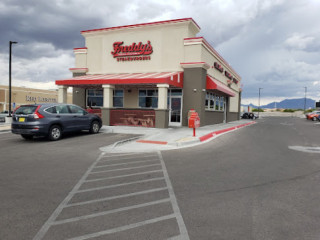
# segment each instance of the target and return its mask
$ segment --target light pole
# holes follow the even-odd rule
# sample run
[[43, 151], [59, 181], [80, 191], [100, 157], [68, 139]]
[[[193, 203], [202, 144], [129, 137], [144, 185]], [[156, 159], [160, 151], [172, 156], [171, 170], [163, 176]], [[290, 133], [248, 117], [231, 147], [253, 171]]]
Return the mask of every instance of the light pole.
[[261, 89], [264, 89], [262, 88], [259, 88], [259, 101], [258, 105], [259, 103], [258, 112], [258, 119], [259, 117], [260, 113], [259, 115], [260, 111], [260, 96], [261, 94], [260, 93]]
[[13, 41], [9, 41], [9, 113], [8, 117], [11, 117], [11, 69], [12, 53], [12, 44], [17, 44], [17, 42]]
[[307, 87], [303, 87], [305, 88], [305, 93], [304, 106], [304, 114], [306, 111], [306, 99], [307, 91]]

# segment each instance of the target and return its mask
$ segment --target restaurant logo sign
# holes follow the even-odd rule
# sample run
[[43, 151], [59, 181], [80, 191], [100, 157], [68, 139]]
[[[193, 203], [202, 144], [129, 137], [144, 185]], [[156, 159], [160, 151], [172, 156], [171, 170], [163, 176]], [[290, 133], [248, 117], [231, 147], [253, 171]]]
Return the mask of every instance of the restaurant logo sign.
[[112, 54], [114, 58], [116, 58], [118, 62], [121, 61], [134, 61], [147, 60], [151, 60], [151, 56], [150, 56], [153, 52], [153, 48], [150, 41], [148, 41], [145, 45], [141, 42], [137, 43], [139, 44], [133, 43], [130, 45], [122, 45], [124, 44], [123, 40], [122, 42], [114, 42], [113, 45], [113, 51], [110, 53]]

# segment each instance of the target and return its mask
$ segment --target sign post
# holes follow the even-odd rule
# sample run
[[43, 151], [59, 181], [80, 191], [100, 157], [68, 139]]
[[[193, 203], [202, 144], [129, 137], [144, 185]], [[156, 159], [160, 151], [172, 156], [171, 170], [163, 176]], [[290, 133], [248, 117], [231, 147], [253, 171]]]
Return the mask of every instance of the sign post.
[[198, 113], [193, 110], [190, 110], [189, 114], [188, 125], [189, 128], [193, 128], [193, 137], [196, 137], [196, 128], [200, 127], [200, 118], [198, 114]]

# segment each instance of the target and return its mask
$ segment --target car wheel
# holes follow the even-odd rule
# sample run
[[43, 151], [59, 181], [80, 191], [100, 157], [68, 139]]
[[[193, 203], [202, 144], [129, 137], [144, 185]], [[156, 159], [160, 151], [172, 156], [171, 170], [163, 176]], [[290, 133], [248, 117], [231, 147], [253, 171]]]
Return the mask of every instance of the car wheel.
[[94, 134], [98, 133], [100, 129], [100, 125], [98, 121], [93, 121], [91, 124], [89, 132], [92, 134]]
[[312, 120], [315, 121], [318, 119], [315, 117], [313, 117]]
[[49, 140], [54, 141], [56, 141], [60, 139], [62, 135], [61, 127], [57, 125], [54, 125], [50, 128], [48, 136]]
[[21, 134], [22, 138], [27, 139], [25, 140], [29, 140], [33, 139], [33, 135]]

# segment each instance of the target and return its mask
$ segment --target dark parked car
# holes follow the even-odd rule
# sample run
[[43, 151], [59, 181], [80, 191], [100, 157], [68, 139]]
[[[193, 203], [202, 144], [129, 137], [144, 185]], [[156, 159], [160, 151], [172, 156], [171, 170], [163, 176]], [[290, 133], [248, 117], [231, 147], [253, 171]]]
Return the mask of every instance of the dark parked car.
[[259, 116], [254, 113], [250, 112], [246, 112], [242, 114], [241, 118], [244, 119], [254, 119], [259, 118], [257, 117]]
[[42, 104], [22, 105], [13, 112], [12, 123], [12, 133], [19, 134], [26, 139], [31, 139], [35, 136], [47, 136], [51, 141], [59, 140], [62, 136], [63, 133], [85, 130], [89, 130], [90, 133], [98, 133], [102, 125], [101, 117], [89, 113], [80, 107], [72, 104], [51, 104]]

